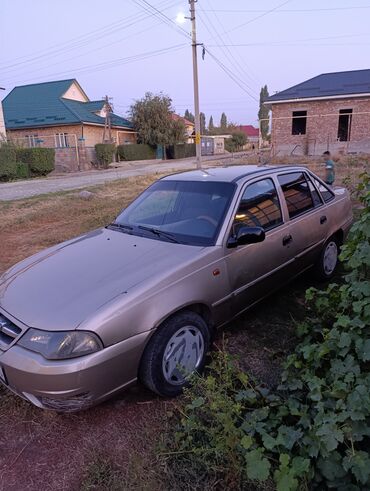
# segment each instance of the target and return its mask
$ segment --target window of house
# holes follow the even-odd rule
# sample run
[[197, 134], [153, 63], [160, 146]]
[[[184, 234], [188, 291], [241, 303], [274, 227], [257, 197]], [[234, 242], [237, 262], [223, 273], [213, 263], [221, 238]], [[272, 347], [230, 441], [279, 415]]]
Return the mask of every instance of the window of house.
[[54, 135], [55, 141], [55, 146], [56, 148], [60, 148], [69, 147], [68, 138], [68, 134], [66, 133], [59, 133]]
[[307, 111], [293, 111], [292, 114], [292, 135], [305, 135], [306, 133], [307, 115]]
[[352, 116], [352, 109], [344, 109], [339, 111], [338, 129], [338, 133], [337, 137], [339, 141], [349, 141], [350, 139], [351, 128]]
[[254, 227], [258, 226], [262, 227], [266, 230], [270, 230], [283, 222], [280, 205], [276, 189], [274, 184], [270, 177], [248, 185], [241, 199], [239, 207], [235, 216], [233, 227], [234, 235], [241, 226], [247, 226]]
[[308, 183], [303, 172], [296, 172], [278, 176], [278, 179], [283, 191], [287, 206], [290, 218], [293, 218], [313, 208], [314, 208], [314, 203]]
[[26, 140], [27, 138], [28, 146], [31, 148], [35, 148], [33, 147], [39, 146], [39, 140], [38, 135], [26, 135]]

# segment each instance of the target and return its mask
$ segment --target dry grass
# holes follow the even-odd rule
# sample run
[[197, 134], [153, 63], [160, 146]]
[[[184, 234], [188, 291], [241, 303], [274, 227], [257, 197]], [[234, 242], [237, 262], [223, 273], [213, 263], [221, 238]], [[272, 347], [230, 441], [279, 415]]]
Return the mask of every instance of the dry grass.
[[0, 231], [1, 237], [0, 262], [0, 272], [20, 260], [45, 248], [107, 224], [139, 193], [159, 177], [159, 174], [141, 177], [133, 177], [89, 189], [95, 194], [91, 200], [84, 200], [79, 197], [79, 191], [52, 194], [11, 202], [0, 202]]

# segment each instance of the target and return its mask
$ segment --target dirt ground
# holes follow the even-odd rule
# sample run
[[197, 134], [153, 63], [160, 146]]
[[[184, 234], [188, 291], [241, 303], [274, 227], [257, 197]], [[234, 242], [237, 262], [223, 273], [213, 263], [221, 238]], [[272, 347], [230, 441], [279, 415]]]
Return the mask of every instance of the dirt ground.
[[[166, 424], [166, 414], [173, 402], [158, 398], [140, 385], [97, 407], [77, 414], [63, 415], [41, 410], [13, 395], [4, 388], [0, 389], [0, 491], [53, 490], [126, 490], [167, 489], [165, 479], [156, 459], [161, 432]], [[0, 272], [23, 258], [44, 248], [110, 222], [120, 210], [141, 190], [157, 177], [149, 176], [111, 183], [92, 189], [94, 195], [91, 200], [82, 200], [76, 191], [0, 204]], [[239, 356], [241, 364], [251, 374], [268, 385], [274, 385], [277, 380], [281, 363], [288, 351], [294, 347], [294, 324], [304, 316], [304, 291], [312, 282], [307, 276], [298, 280], [262, 303], [220, 332], [216, 341], [217, 347], [226, 344], [227, 350]]]

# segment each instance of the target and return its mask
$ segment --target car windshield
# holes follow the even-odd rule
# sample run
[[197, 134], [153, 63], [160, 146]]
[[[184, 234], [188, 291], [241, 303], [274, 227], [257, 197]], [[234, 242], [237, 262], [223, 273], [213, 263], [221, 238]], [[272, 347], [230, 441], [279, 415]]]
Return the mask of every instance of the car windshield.
[[224, 182], [209, 182], [162, 180], [156, 182], [146, 190], [119, 215], [112, 226], [126, 233], [143, 236], [155, 239], [193, 245], [208, 246], [214, 244], [235, 189], [235, 184]]

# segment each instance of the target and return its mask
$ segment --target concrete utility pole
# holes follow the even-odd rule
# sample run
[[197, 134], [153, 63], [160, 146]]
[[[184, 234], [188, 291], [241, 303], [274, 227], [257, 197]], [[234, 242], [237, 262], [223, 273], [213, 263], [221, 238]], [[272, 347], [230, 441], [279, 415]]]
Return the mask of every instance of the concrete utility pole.
[[111, 121], [110, 114], [112, 111], [111, 106], [109, 102], [109, 98], [106, 94], [105, 99], [105, 106], [106, 112], [104, 129], [103, 134], [103, 143], [112, 143], [111, 125]]
[[[0, 102], [0, 142], [4, 137], [6, 140], [6, 132], [4, 119], [1, 99]], [[0, 90], [5, 90], [5, 88], [1, 87], [0, 86]]]
[[190, 8], [190, 19], [192, 23], [192, 46], [193, 68], [194, 99], [195, 121], [195, 133], [196, 155], [197, 168], [199, 169], [202, 167], [201, 162], [201, 145], [200, 124], [199, 101], [198, 75], [197, 54], [196, 27], [195, 8], [195, 4], [198, 0], [189, 0]]

